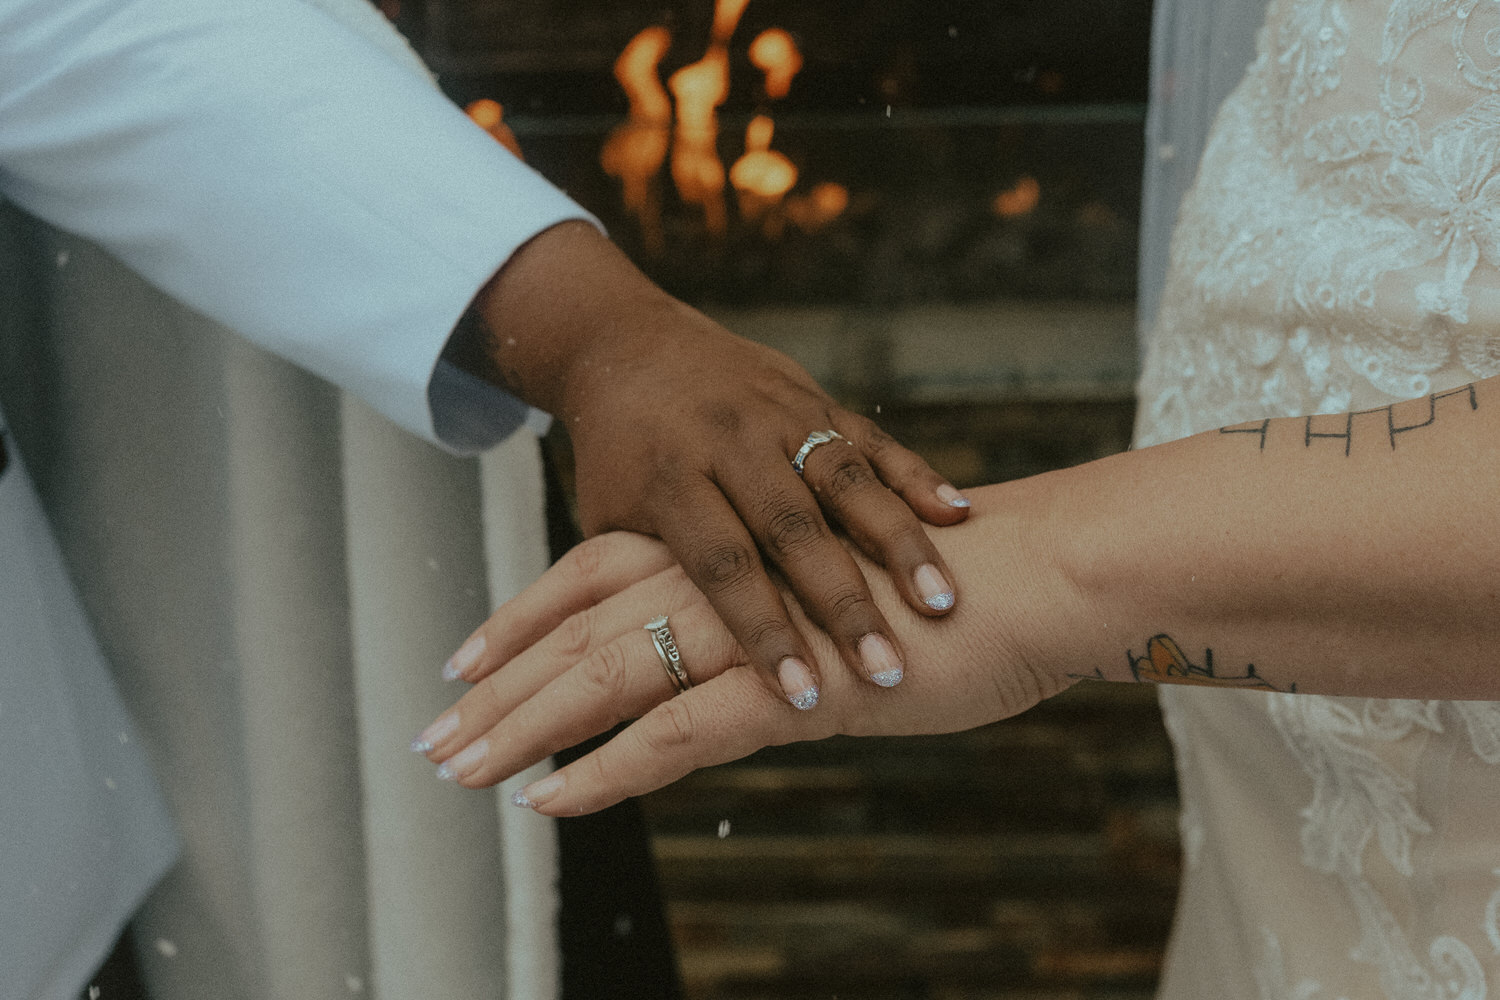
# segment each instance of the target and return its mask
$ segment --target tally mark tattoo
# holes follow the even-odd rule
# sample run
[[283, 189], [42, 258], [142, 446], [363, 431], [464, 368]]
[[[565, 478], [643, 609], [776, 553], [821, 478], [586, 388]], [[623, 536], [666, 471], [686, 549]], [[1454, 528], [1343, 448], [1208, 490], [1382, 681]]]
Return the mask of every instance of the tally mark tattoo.
[[[1125, 651], [1133, 680], [1139, 683], [1181, 684], [1249, 689], [1277, 692], [1296, 692], [1296, 684], [1282, 689], [1260, 676], [1253, 664], [1248, 664], [1243, 673], [1236, 675], [1221, 674], [1215, 667], [1212, 648], [1206, 648], [1202, 665], [1192, 663], [1172, 638], [1164, 633], [1149, 638], [1144, 655], [1137, 656], [1132, 650]], [[1091, 674], [1069, 674], [1074, 679], [1105, 679], [1102, 671], [1097, 669]]]
[[[1411, 400], [1370, 409], [1354, 411], [1341, 415], [1322, 415], [1305, 417], [1302, 439], [1305, 448], [1312, 448], [1315, 441], [1330, 440], [1343, 442], [1343, 455], [1350, 454], [1357, 418], [1381, 416], [1382, 432], [1393, 451], [1400, 435], [1431, 426], [1435, 423], [1439, 401], [1455, 397], [1465, 397], [1470, 411], [1477, 410], [1477, 395], [1473, 383], [1459, 388], [1429, 395], [1425, 400]], [[1264, 452], [1272, 419], [1220, 427], [1220, 433], [1226, 435], [1249, 435], [1258, 440], [1258, 449]], [[1373, 423], [1369, 420], [1360, 420], [1361, 428]]]

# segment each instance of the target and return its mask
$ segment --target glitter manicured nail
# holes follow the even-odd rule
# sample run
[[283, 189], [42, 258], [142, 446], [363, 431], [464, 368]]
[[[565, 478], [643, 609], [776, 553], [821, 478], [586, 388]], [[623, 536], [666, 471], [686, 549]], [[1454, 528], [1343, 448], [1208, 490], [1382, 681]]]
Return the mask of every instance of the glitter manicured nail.
[[485, 649], [486, 642], [484, 635], [477, 635], [466, 642], [444, 665], [441, 672], [444, 680], [450, 681], [463, 678], [469, 669], [473, 666]]
[[409, 744], [412, 751], [418, 753], [426, 753], [435, 748], [436, 744], [450, 735], [459, 727], [459, 716], [457, 711], [451, 711], [441, 716], [427, 727]]
[[951, 507], [960, 508], [970, 508], [970, 501], [951, 485], [943, 484], [937, 488], [936, 493], [940, 500]]
[[928, 607], [937, 611], [946, 611], [953, 607], [955, 599], [951, 587], [934, 564], [924, 564], [914, 572], [914, 582], [918, 593]]
[[904, 676], [904, 669], [893, 647], [885, 637], [877, 633], [870, 633], [860, 641], [858, 649], [861, 660], [870, 679], [879, 686], [888, 688], [899, 684]]
[[534, 808], [545, 804], [554, 798], [562, 790], [564, 783], [564, 776], [556, 773], [537, 781], [514, 793], [511, 799], [513, 804], [526, 808]]
[[819, 691], [810, 669], [800, 659], [789, 657], [781, 661], [778, 670], [778, 678], [784, 693], [793, 706], [801, 710], [808, 710], [814, 707], [818, 701]]
[[482, 762], [488, 751], [488, 740], [481, 739], [470, 745], [438, 768], [437, 775], [442, 780], [455, 780], [466, 775], [476, 766]]

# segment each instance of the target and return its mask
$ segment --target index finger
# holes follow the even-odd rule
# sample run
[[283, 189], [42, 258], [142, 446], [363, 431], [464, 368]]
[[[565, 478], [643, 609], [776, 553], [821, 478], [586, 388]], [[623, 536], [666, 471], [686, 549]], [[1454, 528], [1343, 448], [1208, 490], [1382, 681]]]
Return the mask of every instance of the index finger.
[[674, 559], [663, 542], [633, 532], [615, 531], [595, 536], [573, 547], [529, 586], [498, 608], [484, 624], [474, 631], [442, 668], [444, 679], [477, 681], [540, 641], [570, 617], [673, 565]]

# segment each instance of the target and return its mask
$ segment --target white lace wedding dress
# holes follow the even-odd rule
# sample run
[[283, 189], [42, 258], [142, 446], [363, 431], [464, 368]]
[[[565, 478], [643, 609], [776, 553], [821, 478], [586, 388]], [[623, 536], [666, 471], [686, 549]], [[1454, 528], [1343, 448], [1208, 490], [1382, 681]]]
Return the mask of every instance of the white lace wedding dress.
[[[1272, 0], [1249, 72], [1218, 112], [1193, 189], [1183, 203], [1141, 383], [1138, 442], [1149, 444], [1252, 418], [1348, 411], [1433, 392], [1500, 373], [1500, 3], [1487, 0]], [[1178, 755], [1183, 801], [1184, 881], [1161, 994], [1167, 999], [1480, 1000], [1500, 987], [1500, 703], [1394, 701], [1164, 687], [1161, 697]]]

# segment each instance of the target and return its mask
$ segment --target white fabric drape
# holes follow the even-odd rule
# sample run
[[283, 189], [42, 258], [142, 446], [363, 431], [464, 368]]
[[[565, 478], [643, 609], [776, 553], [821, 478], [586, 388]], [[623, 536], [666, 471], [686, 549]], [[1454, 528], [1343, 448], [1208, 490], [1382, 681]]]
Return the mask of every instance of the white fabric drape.
[[[21, 284], [8, 292], [0, 388], [71, 571], [182, 836], [182, 855], [134, 922], [148, 981], [159, 998], [547, 997], [558, 994], [554, 829], [542, 818], [436, 781], [428, 764], [404, 750], [408, 739], [458, 694], [437, 679], [438, 665], [489, 609], [538, 575], [546, 561], [539, 454], [534, 434], [519, 432], [479, 462], [453, 459], [146, 285], [93, 245], [9, 216], [0, 257]], [[117, 880], [122, 899], [99, 900], [99, 926], [85, 934], [81, 915], [47, 933], [53, 900], [11, 914], [39, 955], [68, 955], [38, 997], [68, 999], [117, 929], [116, 921], [173, 848], [160, 817], [141, 827], [161, 841], [161, 851], [134, 850], [131, 872]], [[420, 62], [364, 0], [307, 0], [420, 76]], [[569, 202], [547, 189], [509, 220], [519, 232], [573, 212]], [[7, 761], [21, 760], [23, 729], [0, 726]], [[148, 787], [121, 774], [117, 790], [154, 803]], [[66, 677], [66, 656], [31, 664]], [[133, 738], [124, 721], [106, 725], [108, 740]], [[25, 498], [24, 480], [12, 473], [4, 483]], [[0, 825], [27, 813], [11, 802]]]
[[1158, 0], [1153, 5], [1152, 43], [1139, 256], [1138, 306], [1139, 326], [1143, 336], [1154, 322], [1166, 273], [1170, 243], [1181, 201], [1193, 183], [1203, 148], [1220, 105], [1242, 78], [1255, 53], [1255, 35], [1265, 16], [1267, 0]]
[[404, 744], [458, 693], [438, 679], [439, 665], [488, 610], [546, 567], [538, 447], [533, 434], [520, 433], [480, 463], [448, 457], [326, 386], [170, 301], [81, 240], [44, 231], [43, 258], [63, 262], [41, 294], [45, 330], [10, 351], [24, 411], [12, 414], [69, 562], [182, 833], [184, 854], [135, 922], [149, 981], [158, 998], [545, 997], [557, 994], [553, 839], [546, 820], [501, 804], [499, 796], [443, 785]]

